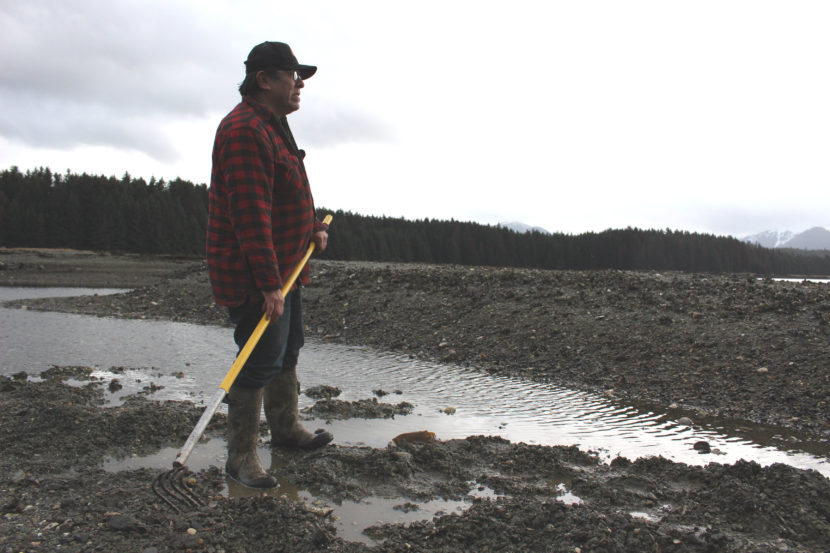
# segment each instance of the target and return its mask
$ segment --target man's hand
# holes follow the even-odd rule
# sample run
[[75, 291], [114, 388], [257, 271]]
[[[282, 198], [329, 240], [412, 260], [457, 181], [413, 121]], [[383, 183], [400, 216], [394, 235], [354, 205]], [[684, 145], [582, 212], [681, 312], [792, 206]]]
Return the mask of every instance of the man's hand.
[[267, 319], [272, 322], [277, 320], [282, 314], [284, 310], [284, 298], [281, 290], [274, 290], [276, 291], [263, 292], [264, 300], [263, 307], [263, 311]]
[[325, 250], [327, 245], [327, 241], [328, 235], [326, 231], [318, 231], [313, 234], [312, 240], [316, 245], [317, 249], [321, 252]]

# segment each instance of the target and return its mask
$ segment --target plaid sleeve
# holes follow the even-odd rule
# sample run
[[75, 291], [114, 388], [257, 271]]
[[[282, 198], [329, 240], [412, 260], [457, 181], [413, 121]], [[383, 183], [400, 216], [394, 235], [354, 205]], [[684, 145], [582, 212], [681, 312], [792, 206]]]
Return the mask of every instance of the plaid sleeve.
[[282, 284], [276, 255], [273, 244], [271, 219], [272, 197], [271, 184], [274, 178], [274, 149], [262, 132], [249, 126], [243, 126], [232, 130], [220, 151], [222, 179], [226, 186], [229, 218], [238, 243], [241, 248], [251, 274], [260, 290], [269, 291], [279, 289]]
[[316, 217], [316, 212], [315, 215], [314, 226], [313, 230], [315, 233], [321, 231], [328, 231], [329, 225], [324, 223], [318, 219]]

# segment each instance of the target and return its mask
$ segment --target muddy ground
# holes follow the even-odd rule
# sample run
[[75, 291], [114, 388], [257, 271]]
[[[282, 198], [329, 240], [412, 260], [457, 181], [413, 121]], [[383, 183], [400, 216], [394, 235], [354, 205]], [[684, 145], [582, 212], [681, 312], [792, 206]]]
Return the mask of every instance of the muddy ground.
[[[283, 479], [312, 490], [333, 504], [375, 496], [395, 498], [398, 510], [411, 510], [430, 498], [463, 499], [480, 487], [494, 493], [474, 500], [470, 508], [408, 525], [378, 525], [367, 530], [375, 545], [347, 542], [338, 537], [329, 511], [291, 497], [226, 498], [219, 493], [226, 483], [219, 467], [193, 474], [189, 484], [209, 505], [176, 513], [154, 496], [149, 485], [160, 471], [103, 471], [102, 458], [142, 454], [183, 443], [201, 412], [188, 402], [157, 402], [138, 396], [117, 407], [102, 407], [107, 390], [95, 380], [84, 387], [66, 385], [63, 378], [87, 379], [83, 368], [53, 368], [38, 379], [0, 378], [0, 530], [4, 551], [391, 551], [830, 551], [830, 481], [818, 473], [780, 465], [761, 467], [753, 463], [692, 467], [660, 459], [599, 463], [593, 454], [573, 448], [533, 446], [480, 436], [446, 442], [404, 443], [384, 449], [332, 446], [315, 453], [276, 452], [271, 469]], [[830, 285], [786, 283], [739, 275], [728, 276], [618, 272], [575, 272], [316, 261], [305, 292], [307, 333], [317, 339], [368, 345], [473, 368], [601, 392], [609, 396], [683, 411], [693, 418], [730, 417], [796, 430], [827, 452], [830, 415]], [[202, 262], [67, 252], [0, 252], [0, 284], [14, 285], [142, 286], [123, 295], [16, 302], [14, 306], [112, 316], [168, 319], [225, 325], [225, 312], [213, 306]], [[380, 416], [363, 402], [341, 406], [325, 392], [318, 400], [319, 409], [337, 408], [348, 416]], [[207, 434], [222, 435], [225, 420], [217, 414]]]

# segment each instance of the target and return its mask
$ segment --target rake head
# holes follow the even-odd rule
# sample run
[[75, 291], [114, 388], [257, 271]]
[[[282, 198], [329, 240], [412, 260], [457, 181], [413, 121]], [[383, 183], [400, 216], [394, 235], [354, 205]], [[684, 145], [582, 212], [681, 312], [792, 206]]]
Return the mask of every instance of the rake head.
[[178, 513], [182, 512], [181, 505], [198, 508], [207, 504], [202, 499], [193, 493], [183, 479], [190, 472], [185, 466], [181, 465], [162, 473], [153, 481], [152, 489], [157, 496]]

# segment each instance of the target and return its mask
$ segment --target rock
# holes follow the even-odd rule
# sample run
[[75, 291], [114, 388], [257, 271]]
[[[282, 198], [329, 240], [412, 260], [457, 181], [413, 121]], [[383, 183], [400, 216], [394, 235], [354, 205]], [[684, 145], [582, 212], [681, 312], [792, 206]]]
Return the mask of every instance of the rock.
[[108, 526], [113, 529], [121, 531], [136, 531], [143, 530], [143, 527], [133, 519], [128, 516], [120, 514], [113, 514], [107, 522]]
[[430, 443], [436, 441], [435, 433], [430, 431], [423, 430], [412, 432], [404, 433], [394, 437], [392, 441], [395, 445], [399, 446], [405, 443]]
[[711, 447], [709, 443], [705, 441], [698, 441], [693, 445], [693, 449], [697, 450], [700, 454], [707, 454], [711, 452]]
[[330, 399], [338, 396], [341, 394], [341, 390], [337, 387], [326, 385], [321, 385], [308, 388], [303, 391], [305, 395], [313, 399]]

